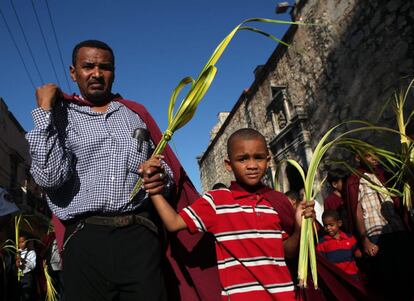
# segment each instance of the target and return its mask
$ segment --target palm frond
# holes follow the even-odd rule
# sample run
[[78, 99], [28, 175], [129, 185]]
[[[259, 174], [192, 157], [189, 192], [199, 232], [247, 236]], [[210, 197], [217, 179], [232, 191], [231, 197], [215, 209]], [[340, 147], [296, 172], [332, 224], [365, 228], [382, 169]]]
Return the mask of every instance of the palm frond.
[[[273, 36], [257, 28], [244, 25], [254, 22], [296, 25], [305, 25], [301, 22], [294, 22], [261, 18], [252, 18], [244, 21], [235, 27], [218, 45], [199, 74], [198, 78], [194, 80], [190, 77], [186, 77], [182, 79], [172, 93], [168, 108], [168, 124], [167, 128], [164, 132], [161, 140], [154, 150], [153, 155], [160, 155], [163, 151], [176, 130], [180, 129], [190, 121], [194, 115], [198, 105], [208, 90], [216, 75], [217, 71], [216, 64], [227, 47], [237, 32], [243, 30], [251, 31], [265, 36], [275, 41], [288, 46], [288, 44]], [[177, 98], [186, 85], [190, 85], [190, 89], [179, 105], [178, 109], [174, 113], [174, 109]], [[142, 185], [142, 178], [139, 178], [132, 191], [129, 198], [130, 202], [135, 197]]]
[[54, 284], [53, 280], [48, 271], [48, 266], [44, 260], [43, 263], [43, 269], [45, 277], [46, 283], [46, 296], [45, 301], [56, 301], [57, 299], [57, 292], [54, 286]]

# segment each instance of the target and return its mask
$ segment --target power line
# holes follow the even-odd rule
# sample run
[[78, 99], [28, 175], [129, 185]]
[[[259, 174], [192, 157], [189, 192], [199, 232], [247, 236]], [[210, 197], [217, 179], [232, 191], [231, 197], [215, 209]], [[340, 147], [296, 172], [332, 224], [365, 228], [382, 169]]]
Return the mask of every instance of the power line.
[[23, 35], [25, 43], [28, 49], [33, 62], [39, 77], [43, 86], [44, 82], [44, 81], [34, 57], [32, 50], [29, 44], [25, 33], [23, 27], [21, 23], [14, 5], [12, 1], [13, 0], [10, 0], [10, 3], [13, 9], [15, 15], [17, 19], [18, 23]]
[[68, 91], [72, 92], [69, 82], [66, 70], [64, 65], [63, 58], [60, 45], [59, 44], [56, 32], [54, 23], [53, 21], [51, 12], [48, 4], [48, 0], [45, 0], [49, 17], [52, 27], [54, 35], [55, 40], [57, 45], [57, 47], [59, 54], [61, 64], [65, 77], [68, 88]]
[[40, 22], [39, 17], [36, 10], [35, 5], [33, 0], [31, 1], [33, 10], [36, 18], [36, 20], [40, 30], [43, 42], [45, 46], [48, 56], [50, 62], [55, 76], [57, 81], [58, 85], [61, 86], [53, 61], [49, 48], [47, 44], [43, 29]]
[[19, 55], [21, 61], [23, 65], [27, 75], [30, 81], [33, 88], [34, 89], [36, 89], [36, 87], [32, 78], [30, 74], [26, 64], [23, 58], [22, 54], [20, 50], [9, 26], [4, 15], [0, 7], [0, 13], [3, 19], [10, 36], [17, 51]]

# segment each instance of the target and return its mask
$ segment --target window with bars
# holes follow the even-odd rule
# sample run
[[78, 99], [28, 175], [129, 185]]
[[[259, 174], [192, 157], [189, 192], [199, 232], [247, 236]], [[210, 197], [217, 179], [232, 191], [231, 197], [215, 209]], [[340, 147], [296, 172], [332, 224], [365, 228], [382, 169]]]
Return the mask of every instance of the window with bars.
[[290, 122], [292, 114], [291, 110], [291, 106], [288, 100], [287, 101], [285, 90], [287, 89], [283, 86], [271, 86], [271, 94], [272, 100], [268, 106], [267, 111], [268, 115], [271, 119], [274, 131], [277, 134], [287, 126]]

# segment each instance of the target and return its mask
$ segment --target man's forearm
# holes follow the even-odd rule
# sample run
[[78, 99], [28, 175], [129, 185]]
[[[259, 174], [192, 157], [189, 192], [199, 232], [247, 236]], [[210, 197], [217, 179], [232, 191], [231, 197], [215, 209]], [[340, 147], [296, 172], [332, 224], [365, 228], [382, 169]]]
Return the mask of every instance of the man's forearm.
[[58, 134], [51, 121], [51, 113], [37, 109], [33, 111], [33, 117], [35, 124], [35, 128], [25, 136], [30, 146], [30, 152], [32, 159], [31, 173], [37, 184], [45, 188], [56, 188], [60, 186], [70, 178], [71, 172], [72, 156], [68, 153], [63, 144], [59, 139]]
[[362, 209], [360, 204], [358, 202], [356, 213], [356, 227], [359, 234], [362, 240], [367, 239], [367, 235], [365, 225], [364, 223]]

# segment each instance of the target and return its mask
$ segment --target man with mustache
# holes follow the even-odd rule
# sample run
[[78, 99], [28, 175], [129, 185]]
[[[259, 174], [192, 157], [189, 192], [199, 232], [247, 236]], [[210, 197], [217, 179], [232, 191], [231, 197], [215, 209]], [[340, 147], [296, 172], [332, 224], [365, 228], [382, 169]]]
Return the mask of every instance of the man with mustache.
[[[27, 136], [32, 160], [31, 172], [37, 183], [46, 190], [50, 209], [66, 227], [63, 253], [65, 296], [66, 301], [99, 300], [166, 300], [166, 293], [161, 266], [162, 250], [160, 242], [160, 230], [156, 225], [156, 218], [146, 192], [142, 188], [133, 200], [129, 202], [129, 196], [139, 176], [153, 189], [166, 195], [172, 194], [177, 204], [189, 202], [198, 195], [173, 153], [167, 148], [161, 167], [149, 167], [139, 173], [141, 166], [150, 158], [153, 147], [159, 141], [161, 134], [154, 121], [142, 105], [123, 99], [120, 95], [112, 93], [112, 86], [115, 76], [115, 59], [112, 49], [102, 41], [90, 40], [77, 44], [73, 51], [70, 75], [73, 81], [77, 83], [81, 96], [66, 95], [54, 84], [48, 84], [36, 89], [37, 107], [32, 113], [35, 127]], [[176, 298], [183, 299], [183, 294], [190, 300], [215, 300], [215, 292], [218, 298], [218, 284], [214, 283], [203, 293], [203, 288], [197, 288], [197, 278], [193, 277], [191, 287], [184, 278], [177, 281], [181, 286]], [[136, 130], [148, 130], [150, 139], [138, 141], [135, 137]], [[173, 262], [174, 275], [183, 275], [181, 269], [187, 269]], [[182, 237], [176, 242], [182, 248], [187, 242]], [[188, 244], [194, 246], [196, 240]], [[210, 273], [218, 273], [214, 268]], [[203, 282], [208, 283], [208, 277]]]

